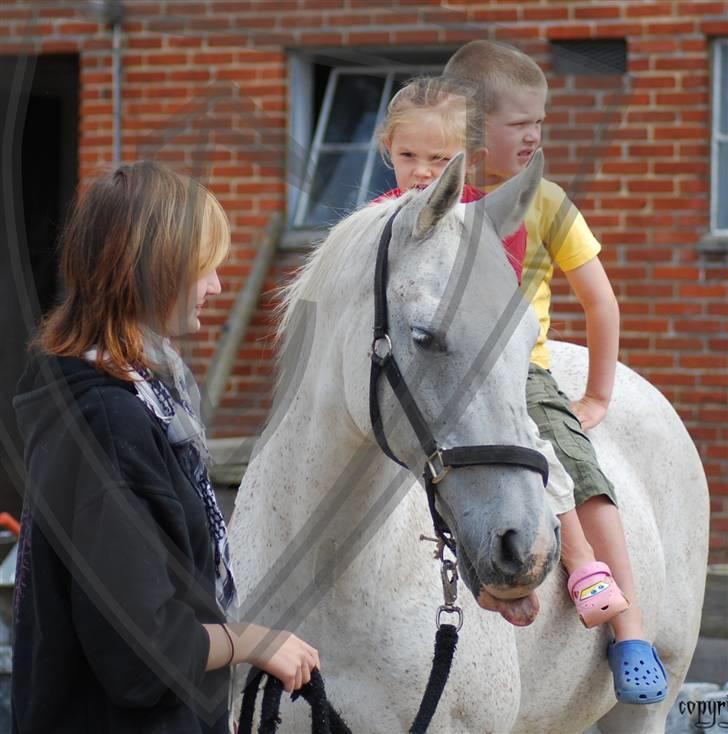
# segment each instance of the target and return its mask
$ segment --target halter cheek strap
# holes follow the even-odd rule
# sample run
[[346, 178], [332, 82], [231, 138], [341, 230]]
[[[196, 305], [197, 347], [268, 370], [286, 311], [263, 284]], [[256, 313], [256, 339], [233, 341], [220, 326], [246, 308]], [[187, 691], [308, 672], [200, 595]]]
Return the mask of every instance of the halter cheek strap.
[[391, 241], [393, 223], [399, 211], [398, 209], [385, 224], [379, 243], [375, 268], [374, 291], [375, 312], [370, 377], [370, 418], [377, 443], [386, 455], [401, 466], [407, 468], [405, 464], [395, 456], [388, 444], [384, 431], [377, 393], [379, 378], [383, 372], [414, 431], [426, 458], [423, 473], [434, 529], [439, 538], [454, 551], [455, 547], [452, 533], [436, 508], [435, 499], [435, 485], [443, 479], [451, 468], [480, 465], [506, 465], [515, 466], [539, 472], [546, 487], [548, 479], [548, 463], [543, 455], [531, 448], [509, 445], [479, 445], [444, 448], [438, 444], [406, 383], [394, 357], [392, 343], [389, 335], [387, 291], [389, 245]]

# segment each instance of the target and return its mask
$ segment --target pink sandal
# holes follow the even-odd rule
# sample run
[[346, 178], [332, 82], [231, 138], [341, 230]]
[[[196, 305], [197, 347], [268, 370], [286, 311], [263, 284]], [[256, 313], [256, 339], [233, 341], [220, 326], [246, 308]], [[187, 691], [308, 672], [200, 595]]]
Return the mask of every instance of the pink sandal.
[[567, 583], [569, 593], [576, 606], [580, 619], [585, 627], [590, 628], [606, 622], [630, 606], [628, 601], [612, 576], [609, 566], [599, 561], [594, 561], [579, 567], [570, 576]]

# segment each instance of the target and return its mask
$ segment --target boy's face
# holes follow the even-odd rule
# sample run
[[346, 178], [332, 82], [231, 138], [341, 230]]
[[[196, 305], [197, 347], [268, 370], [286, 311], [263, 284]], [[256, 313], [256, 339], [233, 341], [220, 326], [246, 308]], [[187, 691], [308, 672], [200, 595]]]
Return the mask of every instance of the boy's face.
[[541, 141], [541, 128], [545, 115], [546, 89], [524, 88], [502, 96], [497, 111], [489, 115], [486, 121], [486, 157], [485, 162], [486, 184], [491, 185], [499, 184], [514, 176], [527, 165]]
[[441, 119], [438, 115], [423, 110], [410, 118], [402, 121], [395, 126], [389, 146], [389, 153], [394, 169], [397, 185], [403, 192], [413, 188], [425, 188], [440, 175], [451, 158], [463, 148], [446, 139]]

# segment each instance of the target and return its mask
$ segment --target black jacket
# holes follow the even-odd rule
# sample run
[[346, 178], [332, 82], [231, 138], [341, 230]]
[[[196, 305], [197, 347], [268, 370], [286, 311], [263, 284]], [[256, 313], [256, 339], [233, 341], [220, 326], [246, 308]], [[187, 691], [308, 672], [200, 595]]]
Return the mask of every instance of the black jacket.
[[14, 404], [25, 448], [26, 488], [16, 579], [12, 692], [13, 732], [17, 734], [168, 734], [227, 733], [227, 669], [205, 673], [210, 641], [201, 624], [223, 621], [215, 601], [214, 553], [203, 504], [183, 472], [161, 426], [136, 395], [131, 385], [103, 374], [81, 359], [31, 357]]

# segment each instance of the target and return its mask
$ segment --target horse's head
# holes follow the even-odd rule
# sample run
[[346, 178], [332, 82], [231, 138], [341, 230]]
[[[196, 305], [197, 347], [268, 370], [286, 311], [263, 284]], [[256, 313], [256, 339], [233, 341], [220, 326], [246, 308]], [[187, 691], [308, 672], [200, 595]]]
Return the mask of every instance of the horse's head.
[[[464, 166], [462, 156], [453, 159], [438, 181], [421, 193], [408, 194], [394, 220], [390, 247], [387, 298], [392, 351], [423, 417], [441, 447], [500, 444], [535, 448], [535, 435], [527, 414], [525, 393], [529, 356], [537, 335], [537, 322], [517, 287], [516, 276], [506, 257], [501, 239], [518, 228], [541, 178], [543, 165], [540, 151], [525, 170], [479, 202], [461, 206]], [[436, 486], [437, 508], [456, 536], [461, 571], [475, 598], [489, 596], [515, 607], [543, 580], [559, 554], [558, 522], [547, 505], [542, 476], [531, 469], [503, 464], [452, 469]], [[393, 454], [420, 478], [426, 459], [422, 446], [386, 379], [379, 379], [376, 390], [385, 436]], [[367, 420], [359, 408], [359, 424]]]

